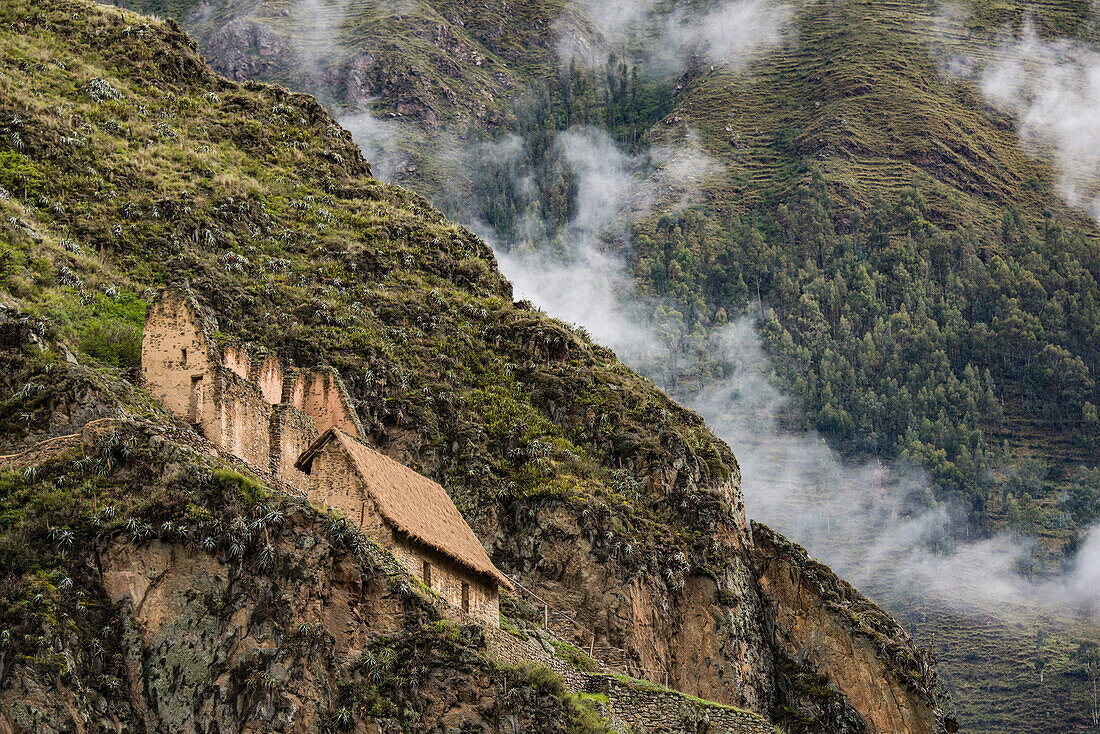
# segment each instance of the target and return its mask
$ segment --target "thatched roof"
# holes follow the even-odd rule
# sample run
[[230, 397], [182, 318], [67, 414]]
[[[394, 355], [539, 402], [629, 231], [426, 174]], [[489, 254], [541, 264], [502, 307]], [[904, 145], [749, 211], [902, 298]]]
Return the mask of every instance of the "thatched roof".
[[442, 486], [398, 462], [365, 445], [352, 436], [335, 427], [327, 430], [303, 453], [296, 464], [297, 468], [308, 473], [314, 458], [325, 445], [333, 440], [343, 449], [361, 478], [366, 490], [374, 500], [384, 520], [397, 530], [451, 558], [474, 571], [491, 577], [506, 588], [511, 589], [513, 585], [493, 564], [470, 527], [462, 517]]

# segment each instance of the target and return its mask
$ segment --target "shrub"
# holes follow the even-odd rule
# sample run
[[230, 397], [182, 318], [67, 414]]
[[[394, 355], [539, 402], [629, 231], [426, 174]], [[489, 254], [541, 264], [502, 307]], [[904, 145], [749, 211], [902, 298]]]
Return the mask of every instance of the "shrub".
[[38, 192], [45, 180], [41, 171], [26, 155], [13, 151], [0, 151], [0, 186], [15, 194], [21, 194], [25, 198]]
[[219, 467], [212, 470], [216, 482], [229, 490], [235, 490], [243, 502], [250, 506], [265, 502], [269, 497], [270, 493], [259, 481], [254, 478], [226, 468]]
[[107, 321], [93, 321], [85, 328], [80, 340], [80, 347], [83, 352], [110, 365], [122, 368], [133, 368], [140, 365], [141, 355], [141, 330], [129, 324], [109, 320]]

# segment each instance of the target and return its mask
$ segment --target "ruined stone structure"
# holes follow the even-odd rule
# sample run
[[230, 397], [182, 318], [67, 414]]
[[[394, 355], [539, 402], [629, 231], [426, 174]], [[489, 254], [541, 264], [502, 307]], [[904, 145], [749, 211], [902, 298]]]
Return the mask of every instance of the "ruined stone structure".
[[215, 445], [262, 471], [305, 491], [309, 479], [294, 467], [298, 457], [324, 431], [334, 425], [358, 437], [363, 432], [338, 373], [329, 367], [308, 370], [286, 369], [274, 355], [249, 351], [239, 344], [218, 345], [212, 337], [191, 294], [183, 289], [170, 288], [160, 293], [150, 309], [146, 321], [142, 346], [142, 372], [145, 386], [171, 413], [187, 421]]
[[498, 587], [512, 588], [511, 582], [495, 568], [482, 546], [441, 486], [403, 465], [366, 446], [341, 429], [334, 427], [326, 431], [300, 458], [296, 467], [310, 476], [308, 495], [313, 499], [324, 501], [358, 523], [364, 532], [392, 551], [396, 557], [433, 591], [453, 606], [492, 626], [499, 626]]
[[336, 508], [391, 552], [418, 578], [451, 605], [488, 624], [499, 626], [498, 585], [512, 588], [509, 580], [495, 568], [474, 534], [441, 486], [358, 441], [364, 433], [341, 379], [333, 368], [287, 368], [273, 355], [215, 341], [191, 292], [171, 287], [160, 293], [148, 312], [142, 344], [142, 371], [145, 385], [167, 410], [188, 422], [216, 446], [263, 473], [300, 489], [311, 499]]

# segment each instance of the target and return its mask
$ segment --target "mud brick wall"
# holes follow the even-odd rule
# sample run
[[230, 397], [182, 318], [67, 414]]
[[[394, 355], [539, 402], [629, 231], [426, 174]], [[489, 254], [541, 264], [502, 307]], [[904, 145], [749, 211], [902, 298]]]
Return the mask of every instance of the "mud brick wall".
[[[303, 491], [308, 491], [310, 476], [294, 467], [297, 460], [319, 435], [311, 418], [292, 405], [280, 404], [273, 407], [270, 424], [270, 435], [269, 442], [271, 453], [270, 469], [273, 476]], [[262, 383], [257, 383], [262, 391]]]
[[253, 357], [250, 363], [248, 378], [259, 387], [266, 401], [273, 404], [279, 404], [282, 400], [284, 376], [284, 371], [278, 359], [272, 355], [265, 355], [264, 357]]

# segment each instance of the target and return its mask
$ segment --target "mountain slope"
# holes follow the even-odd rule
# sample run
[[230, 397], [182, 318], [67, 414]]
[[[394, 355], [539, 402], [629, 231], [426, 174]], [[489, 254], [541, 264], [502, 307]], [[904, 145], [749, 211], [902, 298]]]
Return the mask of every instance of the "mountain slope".
[[[502, 731], [508, 716], [563, 731], [589, 725], [591, 716], [538, 674], [508, 672], [484, 657], [475, 633], [432, 622], [438, 613], [400, 591], [404, 611], [371, 608], [393, 602], [362, 537], [344, 522], [280, 495], [228, 457], [209, 458], [210, 446], [163, 412], [136, 383], [144, 309], [160, 286], [185, 280], [215, 319], [218, 339], [262, 344], [288, 363], [327, 364], [341, 371], [371, 440], [383, 451], [441, 481], [499, 566], [595, 632], [598, 643], [622, 650], [627, 673], [659, 672], [674, 688], [713, 700], [796, 717], [805, 731], [829, 731], [816, 697], [843, 704], [845, 695], [808, 666], [776, 688], [776, 654], [751, 555], [735, 458], [701, 421], [580, 332], [516, 302], [485, 244], [409, 192], [377, 182], [351, 139], [312, 98], [256, 83], [234, 84], [211, 73], [179, 28], [80, 0], [4, 1], [0, 9], [0, 107], [0, 288], [3, 294], [2, 446], [12, 453], [73, 433], [30, 457], [6, 458], [0, 489], [3, 630], [0, 675], [21, 705], [6, 724], [19, 730], [89, 720], [155, 730], [207, 726], [290, 726], [299, 711], [312, 728], [449, 726], [456, 707], [471, 723]], [[929, 733], [945, 725], [931, 693], [935, 678], [902, 628], [891, 625], [872, 675], [891, 679]], [[403, 615], [407, 628], [389, 631], [379, 650], [341, 636], [359, 626], [384, 628]], [[123, 421], [105, 437], [79, 438], [89, 420]], [[513, 712], [485, 703], [511, 686], [522, 692]], [[145, 603], [149, 574], [169, 581], [153, 607]], [[240, 645], [228, 659], [215, 642], [230, 634]], [[362, 619], [339, 612], [349, 595]], [[423, 673], [405, 679], [395, 667]], [[286, 675], [305, 666], [307, 678]]]
[[[203, 53], [224, 72], [280, 80], [321, 95], [335, 111], [361, 111], [368, 103], [382, 123], [398, 121], [399, 141], [370, 153], [399, 151], [383, 170], [451, 209], [492, 223], [503, 246], [524, 244], [525, 213], [535, 212], [551, 234], [567, 240], [578, 193], [560, 153], [561, 132], [581, 124], [600, 126], [630, 153], [691, 140], [722, 168], [704, 179], [694, 200], [674, 189], [610, 249], [624, 252], [644, 311], [671, 307], [669, 351], [679, 359], [661, 360], [649, 373], [685, 396], [723, 372], [708, 338], [759, 297], [774, 311], [774, 321], [759, 324], [782, 386], [798, 397], [798, 407], [782, 414], [789, 426], [818, 430], [849, 458], [917, 464], [931, 473], [933, 492], [905, 498], [902, 509], [914, 515], [947, 507], [951, 520], [935, 537], [942, 548], [998, 533], [1035, 535], [1034, 557], [1020, 564], [1030, 572], [1058, 571], [1100, 513], [1097, 458], [1100, 270], [1095, 224], [1058, 195], [1059, 173], [1043, 153], [1021, 144], [1013, 117], [989, 105], [975, 80], [948, 72], [959, 59], [979, 65], [996, 59], [1002, 42], [1032, 23], [1041, 37], [1097, 41], [1097, 18], [1089, 2], [969, 2], [960, 7], [832, 0], [792, 3], [791, 30], [784, 44], [735, 69], [690, 56], [672, 80], [653, 72], [648, 56], [667, 10], [702, 11], [715, 3], [651, 3], [659, 22], [621, 43], [608, 43], [585, 15], [597, 5], [574, 3], [554, 20], [555, 3], [485, 4], [456, 7], [445, 3], [322, 3], [329, 10], [356, 9], [340, 22], [340, 42], [326, 45], [312, 65], [300, 64], [292, 25], [264, 21], [299, 4], [217, 2], [215, 15], [149, 0], [142, 7], [171, 14], [194, 30]], [[1041, 721], [1033, 712], [1046, 710], [1042, 682], [1019, 695], [1000, 681], [987, 688], [960, 684], [961, 698], [977, 713], [971, 724], [988, 731], [1040, 730], [1086, 722], [1081, 669], [1068, 657], [1057, 678], [1068, 704]], [[989, 671], [1020, 669], [1020, 639], [983, 623], [994, 664], [987, 668], [960, 652], [973, 644], [966, 625], [932, 608], [928, 616], [944, 620], [937, 639], [961, 679], [987, 679]], [[465, 155], [465, 140], [490, 136], [513, 145], [512, 132], [523, 142], [520, 173], [493, 162], [493, 147]], [[562, 38], [597, 58], [612, 49], [628, 66], [569, 66], [553, 54]], [[225, 24], [252, 23], [280, 44], [260, 48], [244, 35], [229, 43], [213, 42]], [[885, 598], [898, 611], [913, 606], [890, 587]], [[847, 537], [831, 549], [837, 562], [852, 546]], [[485, 67], [502, 82], [486, 95]], [[357, 22], [365, 7], [379, 15], [371, 25]], [[263, 59], [264, 68], [249, 68], [238, 59]]]

